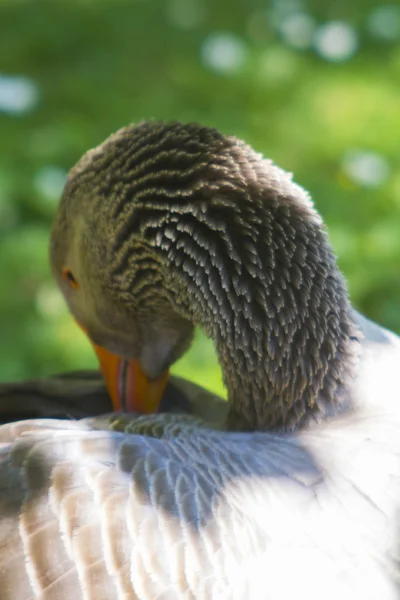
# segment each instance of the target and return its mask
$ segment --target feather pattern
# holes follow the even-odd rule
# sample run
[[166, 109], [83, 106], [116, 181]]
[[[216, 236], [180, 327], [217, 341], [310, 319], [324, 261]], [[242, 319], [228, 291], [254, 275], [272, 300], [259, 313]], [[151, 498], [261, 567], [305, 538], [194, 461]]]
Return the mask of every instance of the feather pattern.
[[[2, 600], [106, 600], [172, 598], [207, 598], [285, 600], [294, 596], [316, 599], [396, 600], [399, 592], [400, 543], [398, 522], [400, 489], [400, 442], [399, 393], [392, 374], [400, 359], [399, 339], [359, 317], [366, 334], [361, 372], [352, 392], [366, 398], [365, 410], [352, 415], [341, 416], [317, 428], [285, 434], [268, 432], [234, 433], [219, 431], [199, 417], [179, 414], [140, 416], [124, 415], [97, 417], [73, 422], [44, 419], [7, 424], [0, 427], [0, 586]], [[387, 384], [384, 398], [375, 398], [376, 388], [383, 379]]]

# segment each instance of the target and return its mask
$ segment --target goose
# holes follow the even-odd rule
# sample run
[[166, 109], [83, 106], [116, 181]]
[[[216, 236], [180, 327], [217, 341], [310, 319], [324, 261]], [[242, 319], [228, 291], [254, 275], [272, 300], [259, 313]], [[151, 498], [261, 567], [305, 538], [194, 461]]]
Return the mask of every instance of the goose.
[[[148, 121], [123, 128], [85, 155], [70, 172], [52, 229], [50, 248], [51, 268], [73, 316], [94, 345], [116, 412], [83, 420], [35, 419], [4, 424], [0, 429], [0, 600], [238, 599], [263, 600], [316, 599], [393, 600], [399, 598], [400, 414], [398, 374], [400, 341], [396, 335], [371, 322], [353, 309], [322, 221], [307, 193], [292, 181], [292, 177], [238, 139], [201, 125]], [[213, 339], [228, 393], [227, 409], [211, 422], [197, 414], [165, 414], [159, 409], [169, 367], [190, 346], [195, 325]]]

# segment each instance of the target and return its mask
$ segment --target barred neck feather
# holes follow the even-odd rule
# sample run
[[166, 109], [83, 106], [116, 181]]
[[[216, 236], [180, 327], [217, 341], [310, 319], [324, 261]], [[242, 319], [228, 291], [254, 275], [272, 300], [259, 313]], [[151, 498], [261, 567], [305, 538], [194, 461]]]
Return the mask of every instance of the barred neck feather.
[[113, 293], [126, 308], [141, 306], [156, 310], [167, 302], [175, 313], [201, 327], [214, 340], [232, 408], [230, 427], [258, 429], [277, 427], [292, 429], [348, 408], [346, 390], [353, 372], [358, 348], [356, 329], [352, 321], [345, 283], [339, 271], [320, 218], [306, 193], [291, 181], [290, 176], [237, 139], [194, 124], [144, 122], [121, 130], [86, 155], [70, 173], [58, 218], [82, 216], [90, 243], [86, 244], [87, 260], [102, 278], [104, 288]]

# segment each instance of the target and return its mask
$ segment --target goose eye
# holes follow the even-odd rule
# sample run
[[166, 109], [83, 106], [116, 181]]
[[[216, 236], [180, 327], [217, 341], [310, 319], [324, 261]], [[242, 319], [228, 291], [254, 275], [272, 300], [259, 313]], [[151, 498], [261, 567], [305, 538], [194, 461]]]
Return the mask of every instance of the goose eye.
[[67, 268], [66, 267], [63, 271], [63, 275], [64, 279], [66, 279], [71, 286], [71, 287], [78, 288], [79, 286], [71, 270]]

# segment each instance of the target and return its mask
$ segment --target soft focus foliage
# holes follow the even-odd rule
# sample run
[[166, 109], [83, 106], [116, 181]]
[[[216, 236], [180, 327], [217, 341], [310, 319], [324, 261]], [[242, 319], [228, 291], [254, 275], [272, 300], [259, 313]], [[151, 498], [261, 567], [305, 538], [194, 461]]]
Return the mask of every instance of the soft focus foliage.
[[[70, 319], [49, 275], [47, 254], [48, 232], [66, 173], [84, 151], [102, 141], [111, 132], [132, 121], [150, 117], [200, 121], [241, 137], [295, 175], [296, 181], [309, 189], [329, 228], [330, 236], [346, 276], [355, 306], [384, 325], [400, 332], [400, 16], [399, 5], [373, 0], [347, 2], [308, 0], [76, 0], [60, 1], [0, 0], [0, 152], [0, 322], [1, 340], [0, 380], [36, 377], [59, 370], [95, 366], [95, 360], [85, 339]], [[213, 389], [221, 390], [220, 376], [209, 341], [200, 335], [191, 352], [175, 369]]]

